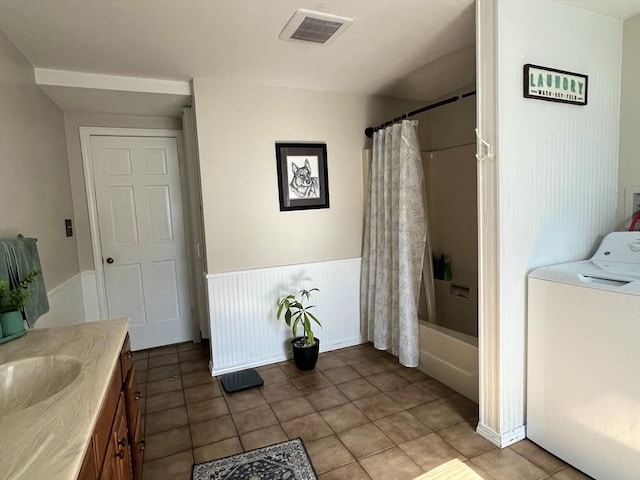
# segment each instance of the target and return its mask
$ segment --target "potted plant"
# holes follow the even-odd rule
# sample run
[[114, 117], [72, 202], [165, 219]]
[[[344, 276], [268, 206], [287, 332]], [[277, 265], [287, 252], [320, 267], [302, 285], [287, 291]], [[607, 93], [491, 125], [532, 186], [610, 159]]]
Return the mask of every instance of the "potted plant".
[[28, 301], [30, 292], [28, 288], [40, 272], [34, 271], [26, 276], [16, 287], [9, 289], [6, 281], [0, 281], [0, 321], [2, 337], [4, 338], [18, 336], [24, 332], [24, 320], [22, 312]]
[[[276, 316], [279, 321], [284, 313], [284, 319], [288, 327], [291, 327], [294, 338], [291, 341], [294, 359], [297, 367], [301, 370], [311, 370], [315, 367], [318, 357], [320, 339], [315, 336], [312, 329], [312, 321], [321, 326], [320, 322], [311, 311], [316, 306], [312, 305], [305, 305], [305, 302], [309, 302], [311, 297], [311, 293], [320, 291], [316, 287], [309, 290], [303, 289], [297, 295], [290, 294], [282, 298], [278, 301], [278, 308]], [[303, 336], [297, 336], [297, 328], [301, 325], [303, 329]]]

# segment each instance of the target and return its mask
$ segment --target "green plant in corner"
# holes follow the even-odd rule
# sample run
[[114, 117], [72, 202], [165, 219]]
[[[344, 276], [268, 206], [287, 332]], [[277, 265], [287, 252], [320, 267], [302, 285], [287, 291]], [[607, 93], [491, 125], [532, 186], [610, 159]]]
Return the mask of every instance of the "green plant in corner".
[[6, 281], [0, 280], [0, 313], [5, 313], [22, 310], [27, 304], [30, 292], [29, 289], [30, 284], [32, 283], [40, 272], [38, 271], [31, 271], [14, 289], [8, 289], [8, 285]]
[[300, 347], [311, 346], [316, 343], [312, 328], [312, 321], [321, 326], [320, 322], [310, 310], [316, 307], [313, 305], [305, 305], [305, 303], [310, 301], [312, 292], [318, 292], [319, 288], [313, 288], [309, 290], [304, 289], [299, 291], [298, 295], [290, 294], [282, 298], [278, 302], [278, 308], [276, 316], [279, 321], [283, 313], [285, 322], [291, 329], [294, 337], [297, 337], [297, 328], [300, 324], [303, 328], [304, 334], [299, 345]]

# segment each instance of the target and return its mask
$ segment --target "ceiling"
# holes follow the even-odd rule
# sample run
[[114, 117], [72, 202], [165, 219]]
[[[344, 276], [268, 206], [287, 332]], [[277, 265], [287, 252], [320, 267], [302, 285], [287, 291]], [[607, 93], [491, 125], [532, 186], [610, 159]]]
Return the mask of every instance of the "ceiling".
[[[473, 86], [475, 82], [475, 0], [100, 0], [0, 0], [0, 27], [35, 68], [182, 81], [203, 77], [227, 81], [432, 101]], [[149, 106], [154, 105], [153, 114], [162, 114], [184, 104], [184, 98], [168, 98], [166, 107], [158, 105], [163, 95], [131, 94], [129, 99], [82, 85], [83, 89], [49, 85], [44, 90], [64, 109], [121, 109], [128, 105], [128, 114], [152, 114]], [[324, 46], [279, 40], [278, 35], [298, 7], [354, 18], [354, 22], [334, 43]], [[557, 0], [563, 3], [623, 18], [640, 12], [640, 0]]]

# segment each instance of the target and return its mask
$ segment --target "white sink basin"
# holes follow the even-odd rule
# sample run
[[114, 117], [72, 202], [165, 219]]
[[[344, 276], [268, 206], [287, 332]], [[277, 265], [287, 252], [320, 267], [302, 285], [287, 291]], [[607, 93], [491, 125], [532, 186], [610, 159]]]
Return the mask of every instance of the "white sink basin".
[[0, 365], [0, 417], [31, 407], [51, 397], [69, 386], [80, 374], [82, 363], [77, 359], [69, 356], [59, 355], [51, 355], [28, 358]]

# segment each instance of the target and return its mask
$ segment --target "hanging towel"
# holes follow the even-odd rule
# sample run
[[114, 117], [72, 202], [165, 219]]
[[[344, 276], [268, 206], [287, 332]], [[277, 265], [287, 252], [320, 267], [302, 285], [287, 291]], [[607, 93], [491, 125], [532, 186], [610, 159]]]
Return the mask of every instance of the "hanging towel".
[[26, 320], [30, 328], [34, 326], [38, 318], [49, 310], [49, 304], [35, 238], [21, 238], [0, 240], [0, 280], [4, 280], [12, 287], [16, 285], [33, 271], [41, 272], [29, 286], [29, 299], [23, 311]]

